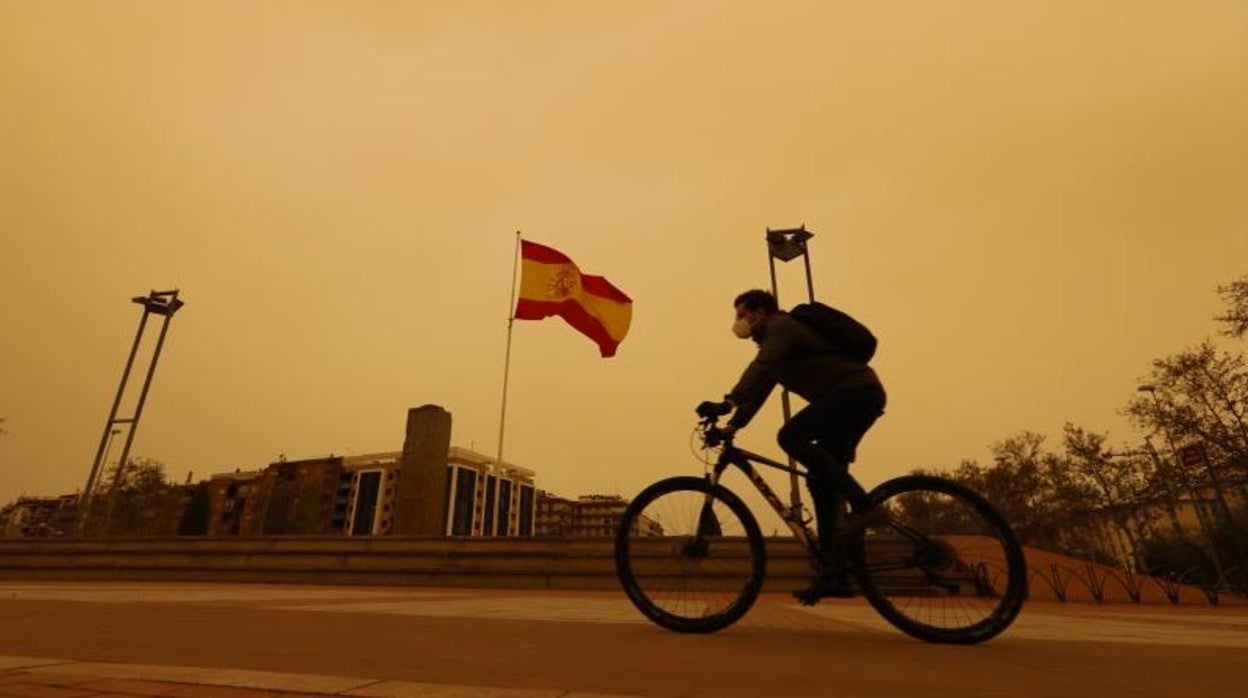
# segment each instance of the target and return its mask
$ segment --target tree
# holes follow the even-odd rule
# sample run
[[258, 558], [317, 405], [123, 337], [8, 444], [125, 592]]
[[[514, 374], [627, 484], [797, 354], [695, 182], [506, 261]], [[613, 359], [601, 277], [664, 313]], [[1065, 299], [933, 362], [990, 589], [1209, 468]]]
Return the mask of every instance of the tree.
[[[1192, 497], [1207, 552], [1211, 555], [1219, 575], [1235, 564], [1248, 566], [1248, 553], [1235, 523], [1229, 495], [1237, 489], [1243, 498], [1248, 498], [1248, 367], [1242, 354], [1236, 355], [1216, 349], [1208, 340], [1196, 347], [1152, 362], [1148, 397], [1136, 397], [1125, 410], [1139, 425], [1166, 436], [1170, 453], [1158, 463], [1168, 462], [1166, 469], [1180, 489]], [[1186, 465], [1173, 450], [1193, 443], [1204, 446], [1206, 457], [1192, 466]]]
[[118, 473], [119, 463], [107, 469], [105, 475], [99, 479], [98, 487], [106, 492], [110, 491], [115, 487], [120, 491], [131, 493], [145, 493], [157, 490], [169, 484], [165, 474], [166, 466], [158, 460], [140, 457], [129, 458], [129, 464], [121, 473], [121, 478], [118, 482]]
[[1226, 315], [1215, 318], [1227, 326], [1222, 332], [1228, 337], [1242, 338], [1248, 331], [1248, 276], [1244, 276], [1225, 286], [1218, 286], [1217, 291], [1229, 306]]
[[1024, 431], [990, 446], [997, 466], [984, 472], [984, 492], [1013, 525], [1020, 538], [1030, 544], [1051, 550], [1060, 550], [1067, 547], [1081, 525], [1077, 512], [1087, 508], [1087, 497], [1065, 475], [1067, 468], [1060, 457], [1044, 448], [1045, 437], [1035, 432]]
[[163, 522], [156, 522], [157, 512], [167, 509], [181, 494], [166, 480], [164, 463], [154, 459], [137, 457], [129, 459], [127, 467], [119, 470], [120, 464], [115, 464], [106, 470], [99, 480], [89, 506], [88, 528], [104, 535], [144, 535], [174, 533], [162, 529]]
[[1206, 340], [1196, 347], [1168, 357], [1154, 360], [1149, 378], [1150, 396], [1139, 396], [1130, 401], [1125, 411], [1138, 425], [1155, 433], [1160, 432], [1177, 446], [1196, 441], [1204, 442], [1209, 452], [1211, 469], [1203, 471], [1181, 470], [1177, 473], [1188, 487], [1208, 483], [1209, 478], [1221, 476], [1234, 480], [1242, 480], [1248, 473], [1248, 370], [1243, 355], [1233, 355], [1217, 349]]
[[[1116, 455], [1106, 447], [1107, 436], [1067, 423], [1063, 430], [1063, 442], [1071, 477], [1079, 481], [1083, 491], [1090, 495], [1096, 507], [1125, 540], [1113, 539], [1121, 560], [1138, 561], [1142, 543], [1150, 534], [1154, 517], [1149, 507], [1150, 491], [1155, 474], [1146, 453], [1136, 450]], [[1170, 506], [1171, 522], [1176, 533], [1181, 530], [1178, 521], [1177, 512]]]
[[[1150, 535], [1154, 516], [1141, 505], [1147, 497], [1152, 470], [1144, 452], [1136, 450], [1128, 458], [1111, 453], [1106, 447], [1106, 437], [1068, 423], [1063, 434], [1063, 452], [1052, 452], [1045, 447], [1045, 436], [1026, 430], [992, 445], [995, 464], [987, 467], [973, 461], [964, 461], [951, 475], [953, 479], [986, 496], [1005, 518], [1023, 543], [1083, 558], [1110, 562], [1136, 560], [1139, 543]], [[958, 526], [951, 513], [932, 502], [906, 502], [906, 514], [911, 517], [921, 517], [921, 523], [943, 530]]]
[[[1097, 503], [1087, 483], [1071, 476], [1072, 469], [1066, 457], [1044, 449], [1045, 437], [1034, 432], [1024, 431], [991, 446], [996, 465], [987, 467], [973, 461], [964, 461], [952, 474], [952, 478], [985, 496], [1010, 524], [1022, 542], [1029, 545], [1085, 556], [1098, 549], [1097, 538], [1101, 533], [1086, 515]], [[943, 510], [937, 502], [906, 502], [907, 516], [922, 517], [923, 524], [955, 529], [960, 523], [956, 513]]]

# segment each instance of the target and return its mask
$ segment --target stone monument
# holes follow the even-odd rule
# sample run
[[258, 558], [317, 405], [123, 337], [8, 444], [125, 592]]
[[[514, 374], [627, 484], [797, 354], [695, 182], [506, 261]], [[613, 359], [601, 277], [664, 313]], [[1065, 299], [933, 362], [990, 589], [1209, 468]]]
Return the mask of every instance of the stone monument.
[[409, 409], [395, 502], [394, 533], [398, 535], [429, 536], [442, 536], [446, 534], [448, 472], [447, 468], [452, 424], [451, 414], [440, 406], [431, 404]]

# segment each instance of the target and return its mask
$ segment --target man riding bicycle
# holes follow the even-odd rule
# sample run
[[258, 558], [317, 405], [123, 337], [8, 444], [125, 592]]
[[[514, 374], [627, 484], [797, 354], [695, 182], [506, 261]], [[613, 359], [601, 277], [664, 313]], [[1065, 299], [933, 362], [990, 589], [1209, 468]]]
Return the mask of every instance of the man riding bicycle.
[[[796, 592], [810, 596], [845, 597], [853, 595], [837, 542], [881, 519], [882, 512], [872, 509], [865, 491], [847, 472], [859, 441], [884, 410], [887, 395], [872, 368], [839, 355], [827, 338], [780, 309], [774, 296], [765, 290], [745, 291], [734, 300], [736, 316], [732, 331], [739, 339], [753, 338], [760, 350], [723, 402], [704, 401], [697, 409], [702, 416], [718, 416], [733, 413], [725, 430], [730, 434], [746, 426], [768, 398], [777, 383], [809, 402], [778, 431], [778, 442], [784, 451], [807, 468], [807, 484], [815, 507], [821, 564], [810, 588]], [[844, 496], [853, 508], [838, 536], [835, 526]]]

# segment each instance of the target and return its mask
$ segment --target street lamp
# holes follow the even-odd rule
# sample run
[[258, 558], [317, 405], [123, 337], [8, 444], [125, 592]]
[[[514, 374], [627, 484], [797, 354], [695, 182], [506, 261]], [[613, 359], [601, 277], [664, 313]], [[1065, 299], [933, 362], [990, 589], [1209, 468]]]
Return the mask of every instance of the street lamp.
[[120, 434], [122, 430], [117, 428], [115, 428], [110, 430], [109, 435], [109, 439], [106, 445], [104, 456], [101, 462], [101, 468], [106, 467], [111, 451], [111, 447], [116, 437]]
[[766, 230], [766, 238], [771, 256], [786, 262], [806, 254], [806, 242], [814, 236], [803, 227], [795, 229]]
[[[802, 256], [804, 263], [809, 302], [814, 302], [813, 282], [807, 242], [815, 235], [805, 229], [804, 224], [798, 228], [766, 230], [765, 238], [768, 249], [768, 255], [772, 292], [773, 297], [779, 298], [775, 263], [777, 259], [785, 263]], [[801, 507], [800, 492], [794, 459], [790, 455], [788, 462], [790, 469], [790, 503], [791, 515], [795, 518], [801, 519]], [[785, 422], [788, 422], [792, 415], [790, 396], [788, 389], [782, 389], [781, 394], [782, 411]]]
[[107, 463], [115, 437], [121, 433], [120, 429], [113, 428], [108, 431], [102, 457], [93, 466], [81, 496], [78, 501], [78, 525], [83, 532], [89, 517], [88, 509], [98, 482], [99, 472]]
[[131, 298], [132, 302], [143, 306], [149, 313], [165, 316], [171, 316], [185, 304], [177, 298], [177, 291], [153, 292], [148, 296], [138, 296]]
[[[106, 536], [110, 527], [118, 491], [123, 473], [123, 466], [121, 462], [117, 462], [117, 468], [112, 486], [110, 490], [105, 519], [103, 532]], [[114, 437], [121, 433], [121, 429], [112, 429], [110, 432], [110, 437], [101, 466], [102, 467], [106, 466], [112, 442]]]
[[[105, 455], [106, 446], [111, 447], [112, 436], [116, 434], [114, 427], [119, 424], [129, 425], [118, 463], [118, 483], [127, 464], [131, 447], [141, 418], [156, 366], [160, 358], [170, 322], [173, 316], [185, 303], [179, 299], [179, 290], [150, 291], [149, 295], [132, 297], [132, 302], [143, 306], [144, 310], [107, 420], [91, 467], [77, 524], [79, 535], [84, 534], [85, 516]], [[150, 314], [164, 317], [159, 334], [133, 414], [128, 417], [118, 417], [118, 412]]]

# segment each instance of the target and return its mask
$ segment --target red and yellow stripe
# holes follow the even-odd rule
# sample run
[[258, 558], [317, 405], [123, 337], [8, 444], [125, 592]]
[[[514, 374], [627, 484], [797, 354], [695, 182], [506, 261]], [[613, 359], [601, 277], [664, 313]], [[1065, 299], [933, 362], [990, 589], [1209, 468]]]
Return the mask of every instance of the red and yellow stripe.
[[619, 344], [625, 337], [631, 324], [632, 300], [603, 277], [582, 274], [570, 258], [554, 249], [528, 241], [521, 241], [521, 283], [514, 317], [518, 319], [535, 320], [557, 315], [598, 344], [602, 357], [613, 357]]

